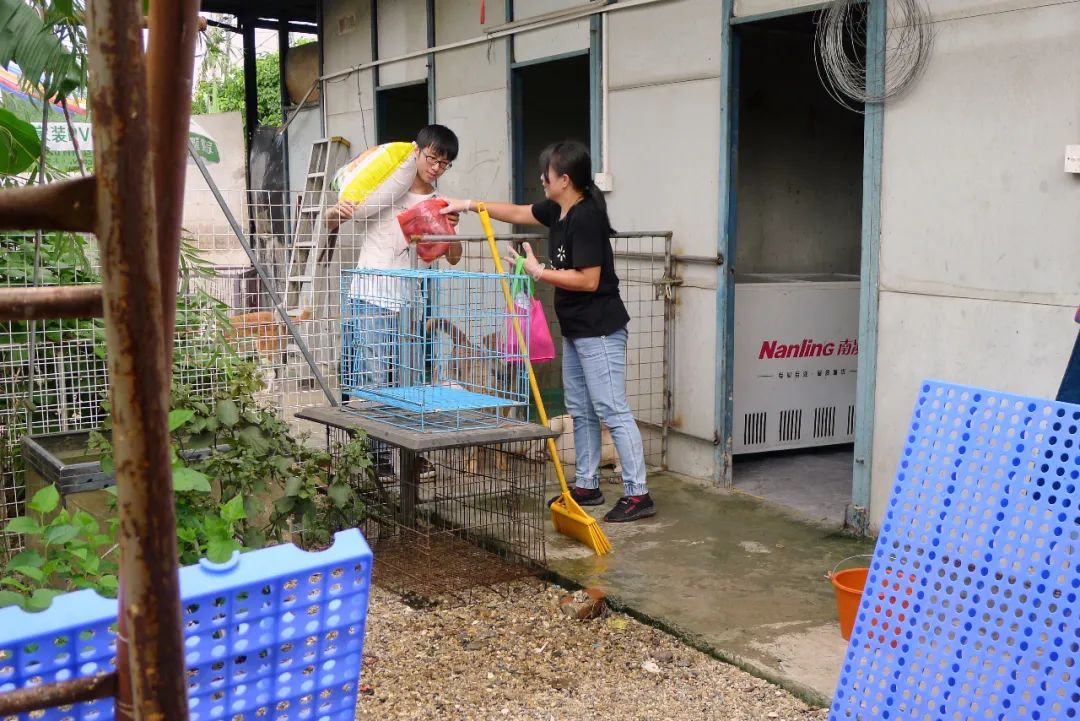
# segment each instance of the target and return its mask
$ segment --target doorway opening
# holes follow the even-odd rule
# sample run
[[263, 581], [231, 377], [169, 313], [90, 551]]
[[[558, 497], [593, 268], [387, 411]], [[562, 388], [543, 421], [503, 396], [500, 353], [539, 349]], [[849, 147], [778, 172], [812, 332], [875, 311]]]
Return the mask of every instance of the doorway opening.
[[[518, 203], [535, 203], [544, 199], [538, 162], [541, 151], [550, 143], [566, 140], [577, 140], [588, 146], [591, 135], [590, 57], [586, 52], [572, 56], [517, 65], [512, 70], [512, 94], [514, 200]], [[548, 414], [553, 417], [565, 413], [561, 375], [561, 339], [557, 323], [551, 322], [551, 328], [557, 355], [556, 361], [537, 367], [537, 379]], [[544, 304], [547, 317], [554, 320], [553, 288], [546, 284], [537, 284], [536, 293]], [[533, 248], [537, 254], [546, 258], [549, 252], [548, 247]], [[515, 228], [519, 232], [531, 232], [536, 228]]]
[[852, 494], [858, 340], [863, 168], [864, 160], [863, 115], [843, 107], [830, 97], [817, 73], [814, 14], [804, 13], [744, 23], [735, 27], [738, 165], [736, 169], [735, 322], [729, 342], [734, 342], [733, 485], [739, 489], [787, 507], [814, 521], [842, 522]]
[[392, 142], [409, 142], [415, 139], [420, 129], [429, 123], [428, 92], [427, 80], [400, 85], [379, 88], [376, 93], [376, 114], [377, 144]]

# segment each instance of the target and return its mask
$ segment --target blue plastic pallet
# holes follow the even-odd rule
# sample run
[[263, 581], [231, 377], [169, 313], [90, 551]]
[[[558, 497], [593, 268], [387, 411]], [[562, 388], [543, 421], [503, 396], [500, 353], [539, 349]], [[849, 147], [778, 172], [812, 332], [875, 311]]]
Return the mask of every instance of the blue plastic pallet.
[[[319, 553], [307, 553], [290, 544], [235, 555], [231, 562], [215, 566], [206, 562], [180, 569], [191, 721], [351, 721], [354, 717], [368, 603], [372, 555], [359, 530], [336, 533], [334, 546]], [[0, 609], [0, 692], [114, 670], [117, 603], [88, 590], [58, 596], [44, 613], [27, 613], [17, 608]], [[23, 721], [110, 721], [113, 717], [113, 699], [104, 699], [13, 717]]]
[[831, 710], [830, 719], [949, 721], [1023, 719], [1046, 721], [1077, 718], [1080, 708], [1080, 626], [1077, 619], [1080, 584], [1080, 514], [1076, 492], [1080, 477], [1080, 406], [927, 380], [920, 391]]
[[371, 389], [363, 388], [348, 391], [350, 395], [360, 399], [379, 402], [392, 407], [416, 413], [451, 413], [457, 411], [515, 407], [522, 404], [509, 399], [447, 386], [431, 385]]

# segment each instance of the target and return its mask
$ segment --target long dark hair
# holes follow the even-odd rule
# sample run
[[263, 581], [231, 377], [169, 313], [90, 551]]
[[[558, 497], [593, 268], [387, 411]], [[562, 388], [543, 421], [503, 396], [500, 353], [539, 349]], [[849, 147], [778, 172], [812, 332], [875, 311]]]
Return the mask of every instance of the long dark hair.
[[584, 143], [572, 139], [549, 144], [540, 155], [540, 173], [546, 178], [551, 167], [559, 176], [566, 174], [574, 187], [591, 200], [602, 213], [608, 228], [609, 234], [614, 234], [607, 211], [606, 202], [603, 194], [593, 182], [591, 157]]

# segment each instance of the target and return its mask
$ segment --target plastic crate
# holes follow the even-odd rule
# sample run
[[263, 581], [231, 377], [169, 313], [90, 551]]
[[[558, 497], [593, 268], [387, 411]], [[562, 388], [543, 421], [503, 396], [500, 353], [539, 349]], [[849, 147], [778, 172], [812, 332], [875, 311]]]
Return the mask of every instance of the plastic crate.
[[[180, 569], [190, 716], [191, 721], [353, 721], [368, 605], [372, 555], [359, 530], [339, 532], [331, 549], [309, 554], [290, 544], [239, 554], [225, 564], [202, 563]], [[0, 692], [114, 670], [117, 602], [87, 590], [57, 596], [48, 610], [29, 614], [17, 608], [0, 609]], [[25, 721], [108, 721], [113, 718], [113, 699], [103, 699], [13, 717]]]

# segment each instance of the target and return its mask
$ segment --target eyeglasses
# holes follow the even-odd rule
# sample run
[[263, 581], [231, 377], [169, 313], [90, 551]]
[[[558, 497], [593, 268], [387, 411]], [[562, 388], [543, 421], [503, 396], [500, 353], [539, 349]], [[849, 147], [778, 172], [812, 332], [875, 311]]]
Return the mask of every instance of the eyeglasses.
[[421, 151], [422, 153], [429, 163], [433, 165], [435, 169], [448, 170], [453, 166], [451, 161], [440, 160], [429, 154], [425, 151]]

